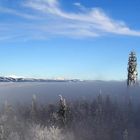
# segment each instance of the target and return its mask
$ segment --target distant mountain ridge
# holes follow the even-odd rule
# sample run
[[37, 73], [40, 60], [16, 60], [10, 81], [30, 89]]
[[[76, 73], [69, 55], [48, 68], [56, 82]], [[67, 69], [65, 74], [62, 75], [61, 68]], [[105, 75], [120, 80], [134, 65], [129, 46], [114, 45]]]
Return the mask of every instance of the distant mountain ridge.
[[57, 79], [43, 79], [29, 78], [20, 78], [6, 77], [0, 77], [0, 82], [77, 82], [81, 80], [77, 79], [69, 79], [71, 80], [67, 79], [61, 79], [63, 80]]

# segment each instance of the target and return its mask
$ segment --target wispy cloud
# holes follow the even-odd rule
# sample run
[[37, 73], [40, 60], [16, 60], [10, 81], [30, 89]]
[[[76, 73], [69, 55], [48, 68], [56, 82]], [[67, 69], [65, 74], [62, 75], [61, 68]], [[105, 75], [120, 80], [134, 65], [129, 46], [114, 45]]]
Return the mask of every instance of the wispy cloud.
[[22, 13], [16, 10], [4, 7], [0, 7], [0, 13], [6, 13], [7, 14], [19, 16], [23, 18], [32, 19], [37, 19], [37, 17], [33, 15]]
[[[33, 11], [33, 15], [26, 13], [20, 13], [17, 11], [13, 9], [4, 8], [0, 7], [0, 12], [8, 13], [11, 14], [32, 20], [35, 19], [33, 23], [26, 25], [27, 29], [24, 33], [34, 37], [34, 33], [38, 34], [38, 38], [46, 38], [49, 36], [65, 36], [78, 38], [93, 37], [98, 37], [104, 35], [112, 34], [117, 35], [139, 36], [140, 36], [140, 31], [134, 30], [128, 27], [125, 22], [124, 22], [120, 20], [116, 20], [108, 16], [103, 9], [97, 8], [90, 8], [90, 9], [83, 6], [82, 4], [78, 3], [74, 3], [75, 6], [79, 7], [79, 12], [68, 12], [64, 11], [61, 5], [58, 0], [27, 0], [22, 3], [23, 7]], [[35, 17], [38, 17], [39, 14], [40, 18], [40, 19]], [[29, 31], [28, 29], [29, 27], [31, 27]]]
[[72, 4], [77, 7], [83, 11], [86, 11], [88, 9], [81, 4], [82, 3], [76, 2]]
[[[81, 10], [79, 13], [68, 13], [64, 11], [60, 8], [60, 4], [59, 4], [58, 0], [28, 0], [27, 4], [25, 5], [35, 10], [39, 10], [39, 11], [50, 15], [56, 18], [57, 18], [55, 23], [59, 21], [62, 24], [64, 24], [64, 27], [65, 31], [61, 30], [60, 31], [61, 34], [61, 31], [66, 33], [68, 34], [70, 30], [70, 36], [73, 30], [73, 34], [77, 34], [85, 36], [98, 36], [107, 33], [119, 34], [123, 35], [127, 35], [140, 36], [140, 31], [136, 31], [131, 29], [122, 21], [115, 20], [109, 17], [102, 9], [96, 8], [89, 9], [83, 8], [87, 10], [82, 12]], [[84, 7], [79, 3], [75, 3], [75, 5], [82, 7]]]

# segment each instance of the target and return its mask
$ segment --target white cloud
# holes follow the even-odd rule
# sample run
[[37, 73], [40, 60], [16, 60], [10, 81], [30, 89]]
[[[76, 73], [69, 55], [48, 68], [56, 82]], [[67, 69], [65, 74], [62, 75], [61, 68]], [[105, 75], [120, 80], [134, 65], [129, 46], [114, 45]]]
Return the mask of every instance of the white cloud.
[[74, 5], [79, 7], [80, 5], [81, 7], [81, 3], [77, 2], [75, 2]]
[[0, 13], [7, 13], [7, 14], [19, 16], [24, 18], [31, 19], [37, 19], [37, 17], [29, 14], [21, 13], [20, 12], [13, 9], [8, 8], [4, 7], [0, 7]]
[[[26, 38], [45, 39], [51, 36], [64, 36], [77, 38], [94, 37], [98, 37], [104, 35], [112, 34], [117, 35], [139, 36], [140, 36], [140, 31], [129, 28], [126, 24], [126, 23], [120, 20], [115, 20], [107, 15], [102, 9], [98, 8], [85, 8], [82, 4], [78, 3], [74, 3], [74, 5], [80, 7], [79, 12], [67, 12], [63, 10], [62, 5], [60, 5], [59, 0], [25, 0], [22, 4], [23, 8], [28, 9], [27, 11], [32, 9], [32, 15], [24, 12], [21, 13], [13, 9], [8, 9], [0, 7], [0, 12], [4, 12], [10, 14], [10, 13], [15, 15], [18, 16], [32, 20], [34, 20], [33, 22], [29, 23], [28, 22], [26, 26], [24, 26], [24, 23], [21, 23], [23, 26], [17, 26], [17, 29], [23, 31], [23, 36], [20, 32], [20, 37], [26, 36]], [[17, 35], [18, 37], [18, 32]], [[38, 33], [38, 38], [37, 36]]]
[[[98, 36], [107, 33], [117, 34], [124, 35], [140, 36], [140, 31], [131, 30], [123, 21], [120, 21], [114, 20], [108, 16], [107, 15], [104, 11], [98, 8], [87, 9], [78, 13], [68, 13], [64, 11], [60, 8], [60, 4], [59, 4], [58, 0], [28, 0], [27, 4], [25, 5], [35, 10], [37, 10], [41, 12], [46, 13], [46, 17], [48, 15], [54, 17], [52, 18], [56, 18], [56, 20], [52, 26], [52, 31], [57, 22], [60, 24], [60, 29], [58, 25], [57, 24], [57, 29], [55, 30], [57, 34], [75, 34], [76, 36], [81, 35], [79, 36], [91, 37]], [[83, 6], [79, 3], [75, 3], [76, 6], [78, 6], [82, 7]], [[47, 24], [46, 27], [47, 29]], [[63, 25], [63, 29], [62, 27]]]
[[80, 10], [85, 11], [88, 9], [81, 4], [82, 3], [76, 2], [72, 4], [80, 9]]

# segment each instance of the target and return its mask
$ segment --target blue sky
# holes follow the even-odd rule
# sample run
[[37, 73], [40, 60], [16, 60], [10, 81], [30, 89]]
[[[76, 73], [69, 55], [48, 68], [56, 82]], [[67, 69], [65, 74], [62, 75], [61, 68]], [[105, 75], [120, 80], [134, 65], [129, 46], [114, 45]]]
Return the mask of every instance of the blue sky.
[[135, 51], [138, 57], [138, 67], [140, 60], [140, 18], [138, 14], [140, 13], [140, 2], [137, 0], [119, 0], [115, 1], [111, 0], [1, 0], [0, 3], [0, 66], [0, 76], [17, 76], [41, 78], [69, 78], [105, 80], [125, 80], [127, 75], [127, 67], [128, 55], [131, 50]]

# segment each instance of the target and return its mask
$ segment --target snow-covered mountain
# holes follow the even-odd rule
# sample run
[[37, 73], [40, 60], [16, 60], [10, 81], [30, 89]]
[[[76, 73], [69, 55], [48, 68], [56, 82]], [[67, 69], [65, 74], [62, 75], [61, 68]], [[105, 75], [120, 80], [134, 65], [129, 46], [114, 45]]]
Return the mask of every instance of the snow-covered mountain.
[[28, 78], [21, 78], [7, 77], [0, 77], [0, 82], [77, 82], [81, 80], [76, 79], [72, 79], [68, 80], [64, 79], [42, 79]]

